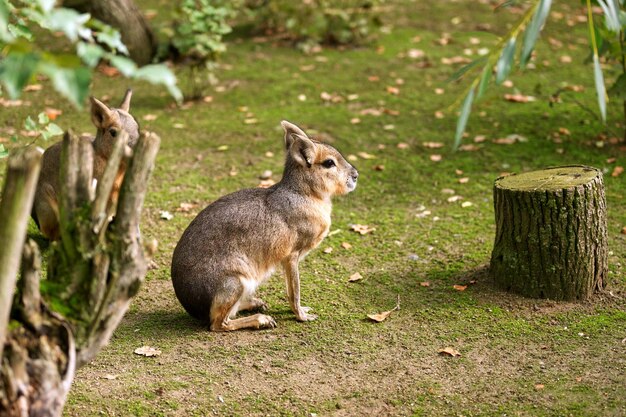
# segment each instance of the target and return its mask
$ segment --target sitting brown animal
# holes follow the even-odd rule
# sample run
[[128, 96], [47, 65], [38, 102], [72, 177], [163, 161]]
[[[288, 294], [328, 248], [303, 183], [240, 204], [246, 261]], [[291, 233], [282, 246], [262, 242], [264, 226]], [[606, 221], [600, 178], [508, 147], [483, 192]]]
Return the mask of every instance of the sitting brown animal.
[[265, 308], [265, 303], [254, 296], [258, 286], [270, 277], [277, 265], [282, 265], [285, 271], [290, 306], [298, 321], [312, 321], [318, 317], [307, 312], [311, 309], [300, 305], [300, 281], [298, 267], [299, 261], [312, 249], [318, 246], [327, 234], [331, 223], [331, 196], [352, 192], [356, 187], [358, 172], [334, 147], [312, 140], [298, 127], [283, 120], [287, 154], [283, 176], [280, 182], [268, 188], [246, 189], [224, 196], [201, 211], [184, 232], [174, 251], [171, 269], [172, 280], [177, 298], [192, 316], [208, 322], [212, 331], [230, 331], [245, 328], [271, 328], [276, 326], [275, 320], [268, 315], [260, 314], [234, 319], [238, 311]]
[[[97, 130], [96, 137], [82, 137], [81, 139], [91, 141], [94, 150], [93, 177], [97, 182], [102, 177], [113, 148], [114, 140], [122, 129], [128, 133], [128, 141], [127, 146], [131, 148], [135, 145], [139, 137], [139, 126], [136, 120], [129, 113], [132, 91], [128, 89], [119, 108], [110, 108], [94, 97], [90, 97], [91, 105], [91, 119]], [[60, 142], [51, 146], [44, 152], [41, 171], [34, 198], [32, 216], [44, 236], [52, 241], [60, 239], [58, 197], [60, 188], [59, 175], [60, 177], [62, 143]], [[109, 202], [109, 207], [115, 207], [126, 167], [124, 162], [122, 162], [114, 183]]]

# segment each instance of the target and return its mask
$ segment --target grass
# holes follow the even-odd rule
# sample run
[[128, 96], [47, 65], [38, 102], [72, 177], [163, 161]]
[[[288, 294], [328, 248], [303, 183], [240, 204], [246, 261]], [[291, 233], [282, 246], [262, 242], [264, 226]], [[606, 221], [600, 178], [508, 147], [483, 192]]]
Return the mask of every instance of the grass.
[[[386, 19], [393, 27], [380, 37], [379, 48], [326, 50], [308, 57], [285, 45], [255, 42], [233, 35], [219, 77], [225, 92], [211, 92], [214, 101], [175, 109], [166, 93], [145, 84], [136, 84], [131, 110], [145, 129], [157, 132], [163, 140], [144, 209], [142, 234], [160, 241], [155, 268], [149, 272], [144, 286], [110, 343], [92, 363], [78, 371], [65, 411], [66, 416], [103, 415], [169, 416], [174, 415], [457, 415], [582, 416], [626, 414], [626, 315], [625, 236], [619, 232], [626, 225], [625, 178], [609, 176], [614, 165], [624, 165], [624, 143], [596, 147], [597, 137], [606, 128], [569, 99], [550, 107], [547, 98], [565, 82], [586, 89], [575, 97], [589, 108], [596, 108], [591, 67], [583, 63], [587, 53], [585, 24], [566, 25], [579, 11], [564, 4], [555, 7], [566, 17], [548, 23], [543, 38], [555, 37], [566, 45], [559, 49], [542, 42], [538, 48], [537, 69], [512, 76], [514, 88], [494, 87], [473, 111], [464, 144], [481, 134], [488, 138], [476, 152], [450, 152], [457, 116], [447, 109], [466, 86], [445, 83], [457, 67], [441, 64], [441, 58], [462, 55], [472, 36], [481, 39], [478, 47], [491, 46], [517, 16], [502, 12], [495, 16], [488, 5], [471, 2], [389, 2]], [[297, 323], [289, 309], [282, 279], [276, 276], [260, 291], [279, 327], [270, 331], [215, 334], [188, 316], [177, 302], [169, 281], [170, 256], [181, 233], [198, 211], [219, 196], [260, 182], [257, 178], [267, 168], [279, 178], [283, 157], [279, 120], [288, 119], [336, 146], [344, 155], [373, 154], [375, 159], [358, 158], [359, 186], [355, 192], [335, 201], [332, 230], [338, 230], [301, 264], [303, 301], [319, 315], [317, 322]], [[526, 299], [494, 290], [486, 273], [495, 230], [491, 186], [500, 174], [568, 164], [586, 164], [605, 170], [610, 254], [609, 294], [578, 304]], [[63, 128], [92, 131], [87, 113], [74, 111], [47, 87], [24, 95], [32, 105], [3, 109], [1, 120], [8, 127], [50, 105], [65, 111], [58, 122]], [[92, 89], [95, 96], [121, 97], [129, 81], [97, 75]], [[366, 314], [392, 309], [400, 293], [401, 309], [380, 325], [366, 321]], [[422, 68], [401, 54], [413, 48], [423, 49], [433, 66]], [[514, 90], [538, 97], [536, 102], [520, 104], [503, 101], [503, 94]], [[620, 133], [623, 128], [619, 103], [609, 104], [609, 128]], [[356, 100], [332, 104], [319, 99], [323, 91], [340, 95], [359, 94]], [[164, 353], [154, 359], [132, 354], [143, 344], [158, 347]], [[348, 231], [353, 222], [377, 227], [374, 233], [363, 236]], [[513, 133], [529, 139], [509, 146], [491, 142]], [[165, 1], [145, 0], [136, 2], [144, 9], [169, 7]], [[447, 358], [436, 353], [447, 345], [461, 351], [461, 357]], [[361, 115], [362, 109], [391, 109], [399, 114]], [[465, 200], [449, 203], [444, 189], [452, 189]], [[435, 42], [446, 31], [454, 41], [444, 47]], [[175, 211], [183, 202], [198, 204], [188, 213]], [[349, 285], [347, 277], [359, 271], [366, 279]], [[446, 143], [443, 149], [430, 149], [421, 145], [429, 141]], [[571, 131], [557, 143], [552, 139], [561, 127]], [[478, 22], [491, 24], [490, 32], [476, 32]], [[160, 220], [161, 209], [175, 214], [171, 221]], [[478, 281], [460, 293], [451, 286]], [[168, 14], [161, 10], [154, 23], [167, 22]], [[387, 94], [386, 86], [398, 86], [400, 95]], [[560, 64], [560, 55], [572, 56], [572, 64]], [[252, 113], [258, 124], [243, 124]], [[429, 159], [434, 153], [443, 155], [439, 163]], [[156, 121], [144, 121], [146, 114], [157, 115]], [[443, 120], [434, 116], [438, 110], [446, 111]], [[418, 217], [426, 208], [432, 215]]]

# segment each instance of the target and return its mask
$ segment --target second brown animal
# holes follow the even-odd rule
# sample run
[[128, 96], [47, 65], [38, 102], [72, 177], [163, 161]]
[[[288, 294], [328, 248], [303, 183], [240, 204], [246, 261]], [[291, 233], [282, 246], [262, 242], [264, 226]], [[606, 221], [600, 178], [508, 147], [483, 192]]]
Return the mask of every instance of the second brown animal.
[[[123, 129], [128, 133], [128, 147], [133, 148], [139, 137], [139, 125], [129, 112], [132, 92], [129, 88], [118, 108], [110, 108], [96, 98], [91, 97], [91, 120], [97, 130], [95, 137], [84, 137], [80, 139], [91, 141], [94, 150], [93, 177], [97, 182], [102, 177], [113, 148], [115, 139]], [[61, 159], [62, 141], [51, 146], [44, 152], [41, 171], [34, 198], [32, 216], [44, 236], [52, 241], [60, 239], [59, 220], [59, 202]], [[114, 182], [109, 201], [109, 211], [113, 210], [116, 203], [126, 167], [123, 161]]]

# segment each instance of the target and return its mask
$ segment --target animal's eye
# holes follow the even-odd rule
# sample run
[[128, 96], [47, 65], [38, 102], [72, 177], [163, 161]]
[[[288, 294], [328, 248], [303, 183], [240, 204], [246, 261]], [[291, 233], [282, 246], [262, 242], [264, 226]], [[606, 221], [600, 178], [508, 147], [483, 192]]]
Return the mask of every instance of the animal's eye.
[[335, 161], [332, 159], [328, 159], [324, 161], [323, 160], [322, 165], [326, 168], [333, 168], [331, 167], [335, 166]]
[[117, 129], [111, 128], [110, 130], [109, 128], [109, 133], [111, 136], [112, 137], [116, 137], [118, 132], [117, 133]]

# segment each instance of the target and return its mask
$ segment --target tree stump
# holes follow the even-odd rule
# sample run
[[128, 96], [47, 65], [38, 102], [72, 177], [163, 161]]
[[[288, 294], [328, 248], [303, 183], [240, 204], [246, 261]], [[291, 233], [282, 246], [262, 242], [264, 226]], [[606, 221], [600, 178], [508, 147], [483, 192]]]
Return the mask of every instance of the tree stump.
[[490, 272], [496, 284], [503, 289], [529, 297], [559, 300], [584, 300], [604, 287], [608, 271], [608, 255], [606, 205], [602, 173], [594, 168], [583, 166], [565, 166], [497, 178], [494, 185], [494, 202], [496, 225], [496, 236], [491, 259]]

